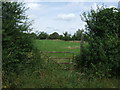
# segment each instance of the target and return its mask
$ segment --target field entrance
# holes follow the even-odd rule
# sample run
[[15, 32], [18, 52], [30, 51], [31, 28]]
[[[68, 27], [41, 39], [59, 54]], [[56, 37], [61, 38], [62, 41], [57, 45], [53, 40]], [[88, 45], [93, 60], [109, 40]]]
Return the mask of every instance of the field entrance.
[[[52, 51], [52, 52], [43, 52], [46, 53], [48, 55], [49, 54], [50, 57], [49, 57], [51, 60], [54, 60], [55, 62], [59, 64], [72, 64], [75, 56], [75, 52], [65, 52], [63, 51], [64, 52]], [[60, 55], [60, 56], [57, 56]], [[57, 55], [58, 54], [58, 55]], [[68, 54], [68, 55], [67, 54]], [[66, 57], [67, 56], [67, 57]]]
[[36, 40], [35, 42], [35, 46], [41, 51], [42, 51], [45, 56], [49, 58], [49, 60], [53, 60], [55, 63], [64, 64], [72, 64], [73, 61], [71, 60], [74, 60], [75, 55], [79, 54], [80, 50], [80, 45], [79, 41], [69, 41], [55, 40]]

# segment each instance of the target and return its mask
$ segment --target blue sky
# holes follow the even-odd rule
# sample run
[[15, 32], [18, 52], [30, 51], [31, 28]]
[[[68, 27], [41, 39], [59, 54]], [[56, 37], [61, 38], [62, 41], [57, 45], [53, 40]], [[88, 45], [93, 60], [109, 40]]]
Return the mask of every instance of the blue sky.
[[50, 34], [54, 32], [59, 32], [57, 33], [61, 34], [66, 31], [70, 33], [71, 34], [73, 34], [76, 30], [80, 29], [84, 29], [85, 22], [82, 21], [80, 17], [80, 16], [83, 12], [87, 12], [90, 11], [91, 7], [95, 10], [97, 5], [101, 6], [103, 3], [108, 7], [117, 7], [118, 5], [118, 3], [116, 2], [24, 2], [26, 3], [26, 7], [30, 7], [29, 8], [26, 13], [30, 19], [31, 20], [35, 20], [32, 23], [33, 31], [36, 32], [36, 31], [39, 32], [43, 31], [48, 33]]

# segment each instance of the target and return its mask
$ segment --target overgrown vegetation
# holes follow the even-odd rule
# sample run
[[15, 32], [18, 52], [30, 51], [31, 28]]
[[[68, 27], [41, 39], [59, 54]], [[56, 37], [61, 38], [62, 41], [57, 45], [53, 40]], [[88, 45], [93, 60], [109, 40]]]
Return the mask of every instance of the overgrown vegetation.
[[97, 7], [99, 8], [95, 11], [96, 10], [92, 10], [88, 13], [83, 13], [82, 19], [87, 23], [86, 28], [87, 32], [86, 32], [89, 37], [88, 44], [88, 46], [87, 47], [83, 47], [80, 55], [76, 57], [77, 64], [77, 68], [81, 69], [79, 70], [85, 72], [89, 74], [92, 74], [98, 77], [111, 77], [118, 76], [120, 75], [119, 71], [120, 71], [120, 35], [120, 14], [119, 9], [115, 8], [106, 8], [102, 7], [102, 8]]
[[115, 78], [111, 79], [103, 78], [102, 79], [94, 77], [95, 78], [91, 79], [87, 76], [86, 76], [82, 73], [76, 73], [75, 71], [65, 70], [58, 64], [53, 64], [53, 63], [51, 60], [49, 63], [45, 64], [43, 64], [42, 68], [40, 67], [41, 68], [36, 68], [36, 70], [31, 73], [32, 72], [28, 72], [28, 70], [25, 70], [24, 73], [19, 75], [19, 79], [18, 77], [15, 81], [16, 83], [16, 87], [18, 88], [22, 88], [20, 87], [25, 88], [119, 88], [119, 82], [120, 80], [118, 80]]
[[[88, 15], [84, 14], [84, 18], [87, 23], [87, 28], [86, 26], [87, 33], [82, 33], [84, 32], [79, 30], [72, 36], [66, 32], [62, 35], [60, 35], [56, 32], [50, 35], [43, 32], [37, 36], [35, 33], [29, 33], [29, 31], [33, 29], [30, 28], [31, 23], [28, 20], [27, 16], [25, 15], [26, 7], [24, 7], [24, 3], [16, 2], [2, 2], [2, 19], [3, 25], [2, 29], [3, 37], [3, 55], [2, 60], [3, 58], [2, 74], [3, 88], [87, 88], [118, 88], [120, 87], [119, 83], [120, 79], [112, 78], [107, 78], [103, 76], [111, 77], [108, 75], [115, 76], [120, 75], [116, 73], [120, 68], [119, 66], [120, 64], [119, 51], [120, 49], [119, 42], [119, 24], [120, 14], [116, 8], [106, 9], [99, 9], [96, 13], [93, 9]], [[55, 64], [53, 60], [47, 57], [40, 51], [70, 51], [79, 53], [79, 47], [78, 47], [80, 43], [66, 42], [69, 40], [80, 40], [79, 36], [81, 36], [81, 33], [85, 37], [85, 41], [81, 50], [81, 54], [76, 58], [77, 64], [76, 62], [77, 71], [73, 66], [66, 70], [65, 67], [59, 64]], [[37, 39], [48, 39], [61, 39], [63, 40], [34, 40]], [[103, 16], [107, 14], [109, 16]], [[63, 55], [59, 57], [65, 57]], [[102, 76], [104, 78], [98, 78]], [[103, 23], [106, 24], [107, 25], [103, 25]], [[79, 70], [81, 72], [76, 72]], [[53, 56], [59, 56], [55, 55]]]
[[39, 57], [34, 54], [38, 52], [32, 52], [34, 51], [32, 37], [26, 32], [29, 32], [31, 30], [29, 26], [32, 24], [30, 23], [29, 23], [27, 18], [25, 14], [26, 8], [24, 7], [24, 3], [18, 2], [2, 2], [2, 24], [2, 32], [3, 38], [2, 42], [3, 46], [2, 44], [3, 53], [2, 51], [3, 56], [2, 70], [3, 76], [2, 74], [3, 82], [3, 87], [4, 85], [6, 86], [12, 84], [19, 74], [25, 69], [29, 67], [30, 69], [30, 65], [28, 64], [33, 64], [33, 58], [35, 63], [36, 58], [34, 57]]

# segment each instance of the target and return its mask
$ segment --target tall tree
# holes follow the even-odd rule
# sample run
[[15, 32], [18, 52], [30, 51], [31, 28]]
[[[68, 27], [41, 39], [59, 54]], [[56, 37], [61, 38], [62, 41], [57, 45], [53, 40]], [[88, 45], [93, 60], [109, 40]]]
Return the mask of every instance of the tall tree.
[[28, 20], [27, 16], [25, 15], [25, 11], [27, 10], [24, 5], [24, 3], [20, 2], [2, 2], [2, 27], [3, 43], [2, 41], [3, 47], [3, 70], [6, 71], [17, 71], [17, 69], [20, 63], [24, 64], [26, 63], [28, 59], [27, 59], [26, 55], [29, 51], [30, 53], [32, 49], [32, 42], [28, 34], [25, 33], [28, 32], [32, 29], [29, 27], [31, 24]]

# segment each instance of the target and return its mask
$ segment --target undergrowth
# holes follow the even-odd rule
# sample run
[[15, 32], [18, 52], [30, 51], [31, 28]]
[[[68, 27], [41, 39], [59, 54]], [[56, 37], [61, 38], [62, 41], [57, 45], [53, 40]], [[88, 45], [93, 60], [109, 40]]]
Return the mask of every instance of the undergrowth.
[[13, 73], [11, 73], [12, 75], [10, 78], [15, 80], [11, 83], [11, 88], [120, 88], [120, 79], [114, 78], [97, 78], [93, 76], [95, 75], [91, 76], [89, 75], [87, 76], [83, 73], [76, 72], [75, 70], [66, 70], [58, 64], [54, 64], [53, 61], [50, 61], [46, 63], [44, 62], [39, 63], [39, 61], [38, 59], [31, 68], [27, 68], [22, 71], [21, 71], [19, 75], [17, 75]]

